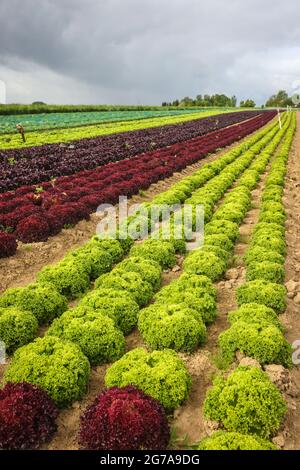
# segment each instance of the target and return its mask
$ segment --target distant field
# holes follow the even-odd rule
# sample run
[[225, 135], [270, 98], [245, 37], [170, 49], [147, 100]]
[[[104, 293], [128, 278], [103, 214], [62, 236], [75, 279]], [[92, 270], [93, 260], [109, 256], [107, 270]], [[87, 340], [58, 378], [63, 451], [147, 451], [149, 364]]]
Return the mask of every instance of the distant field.
[[[85, 125], [89, 125], [113, 122], [148, 119], [163, 117], [173, 116], [194, 114], [199, 112], [207, 114], [207, 112], [215, 112], [215, 110], [208, 111], [204, 108], [202, 109], [187, 109], [167, 110], [163, 109], [159, 110], [131, 111], [103, 111], [54, 113], [32, 114], [0, 115], [0, 134], [11, 133], [16, 133], [16, 124], [21, 124], [25, 127], [26, 131], [31, 131], [75, 127]], [[228, 111], [224, 108], [222, 112]]]
[[[18, 133], [13, 134], [9, 133], [3, 134], [0, 138], [0, 149], [21, 148], [54, 143], [64, 143], [85, 138], [92, 138], [100, 136], [156, 127], [181, 123], [218, 114], [220, 114], [220, 110], [210, 110], [172, 116], [153, 117], [151, 118], [124, 120], [117, 122], [100, 123], [95, 125], [72, 127], [64, 129], [59, 129], [44, 131], [38, 131], [26, 132], [26, 142], [24, 143]], [[224, 110], [223, 113], [228, 111]]]

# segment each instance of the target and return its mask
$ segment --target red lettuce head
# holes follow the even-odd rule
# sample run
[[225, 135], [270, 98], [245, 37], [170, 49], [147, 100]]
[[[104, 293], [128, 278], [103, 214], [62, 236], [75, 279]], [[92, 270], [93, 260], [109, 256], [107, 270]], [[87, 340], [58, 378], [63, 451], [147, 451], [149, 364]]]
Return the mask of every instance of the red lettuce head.
[[7, 383], [4, 388], [0, 391], [0, 449], [5, 450], [12, 450], [35, 449], [45, 442], [49, 441], [56, 430], [56, 419], [58, 415], [58, 410], [54, 404], [53, 400], [49, 397], [45, 391], [38, 387], [28, 383]]
[[17, 244], [15, 236], [11, 234], [4, 232], [0, 231], [0, 258], [8, 257], [13, 255], [16, 253], [17, 249]]
[[163, 408], [158, 401], [144, 394], [145, 393], [132, 386], [128, 386], [123, 388], [113, 388], [106, 390], [99, 395], [94, 402], [85, 412], [81, 417], [80, 440], [80, 444], [83, 449], [96, 450], [162, 450], [166, 449], [170, 438], [170, 433], [167, 419]]
[[15, 234], [16, 234], [16, 238], [24, 243], [29, 243], [36, 242], [47, 241], [50, 234], [50, 227], [45, 217], [40, 215], [32, 215], [25, 218], [18, 223]]

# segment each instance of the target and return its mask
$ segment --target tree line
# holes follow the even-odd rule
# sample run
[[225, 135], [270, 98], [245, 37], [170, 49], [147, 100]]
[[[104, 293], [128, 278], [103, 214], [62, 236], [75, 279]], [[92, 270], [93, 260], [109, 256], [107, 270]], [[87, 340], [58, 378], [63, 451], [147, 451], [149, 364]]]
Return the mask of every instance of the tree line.
[[[177, 99], [172, 102], [163, 102], [161, 106], [165, 107], [237, 107], [237, 100], [236, 96], [230, 97], [224, 94], [204, 95], [199, 94], [195, 99], [189, 97], [185, 97], [180, 100]], [[270, 97], [262, 107], [285, 107], [289, 106], [296, 107], [298, 102], [298, 108], [300, 105], [300, 96], [295, 101], [295, 95], [290, 97], [285, 90], [281, 90]], [[240, 102], [239, 106], [242, 108], [252, 108], [256, 107], [256, 102], [252, 99], [249, 98]]]

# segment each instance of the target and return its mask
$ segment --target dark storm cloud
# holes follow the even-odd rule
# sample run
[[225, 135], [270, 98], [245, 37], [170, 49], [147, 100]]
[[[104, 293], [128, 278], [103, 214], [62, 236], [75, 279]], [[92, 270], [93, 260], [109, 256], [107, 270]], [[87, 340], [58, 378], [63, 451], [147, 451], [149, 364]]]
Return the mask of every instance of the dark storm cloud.
[[297, 0], [263, 0], [210, 0], [205, 2], [197, 0], [0, 0], [0, 76], [7, 84], [9, 99], [23, 101], [42, 99], [47, 101], [66, 102], [158, 103], [162, 100], [200, 93], [225, 92], [229, 94], [237, 93], [240, 99], [252, 96], [260, 102], [279, 87], [291, 88], [294, 80], [300, 79], [300, 32], [299, 19], [300, 7]]

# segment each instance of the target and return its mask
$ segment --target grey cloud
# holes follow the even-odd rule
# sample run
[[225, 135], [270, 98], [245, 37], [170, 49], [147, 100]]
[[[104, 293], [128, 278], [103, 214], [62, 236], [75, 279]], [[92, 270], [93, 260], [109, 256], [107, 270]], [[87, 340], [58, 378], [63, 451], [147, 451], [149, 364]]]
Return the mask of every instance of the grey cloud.
[[48, 101], [72, 102], [154, 103], [200, 93], [224, 92], [230, 94], [236, 93], [239, 98], [253, 97], [261, 102], [279, 87], [291, 87], [292, 81], [300, 78], [299, 47], [300, 39], [299, 12], [300, 8], [298, 0], [263, 0], [225, 0], [114, 0], [0, 0], [0, 78], [7, 82], [9, 99], [22, 101], [22, 87], [18, 86], [19, 81], [26, 83], [26, 91], [23, 101], [39, 98]]

